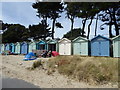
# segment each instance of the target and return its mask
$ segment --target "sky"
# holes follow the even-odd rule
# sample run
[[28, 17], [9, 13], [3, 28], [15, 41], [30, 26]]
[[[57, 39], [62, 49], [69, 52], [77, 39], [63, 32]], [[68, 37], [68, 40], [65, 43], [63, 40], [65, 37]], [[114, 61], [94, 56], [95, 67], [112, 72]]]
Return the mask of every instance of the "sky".
[[[8, 23], [11, 24], [11, 23], [24, 25], [24, 26], [28, 27], [30, 25], [34, 25], [32, 24], [37, 25], [40, 21], [40, 20], [36, 15], [36, 10], [32, 8], [32, 4], [36, 1], [33, 0], [28, 1], [30, 2], [17, 2], [19, 1], [13, 2], [14, 1], [10, 2], [0, 2], [0, 20], [3, 20], [4, 23]], [[63, 13], [62, 13], [61, 17], [58, 19], [56, 20], [60, 22], [61, 22], [64, 28], [55, 28], [55, 38], [62, 38], [64, 34], [66, 34], [70, 29], [71, 23], [69, 19], [65, 18], [65, 15], [67, 14]], [[98, 23], [97, 34], [103, 35], [107, 37], [108, 35], [108, 27], [105, 27], [105, 30], [100, 30], [99, 28], [102, 23], [100, 20]], [[74, 28], [78, 28], [82, 27], [82, 20], [77, 18], [76, 20], [75, 18]], [[90, 38], [93, 38], [94, 37], [94, 33], [95, 21], [93, 21], [93, 23], [91, 27], [91, 31], [92, 30], [90, 34]], [[52, 24], [51, 20], [48, 20], [49, 25], [51, 26]], [[87, 33], [87, 26], [85, 29], [86, 35]], [[89, 20], [88, 19], [87, 24], [89, 24]]]

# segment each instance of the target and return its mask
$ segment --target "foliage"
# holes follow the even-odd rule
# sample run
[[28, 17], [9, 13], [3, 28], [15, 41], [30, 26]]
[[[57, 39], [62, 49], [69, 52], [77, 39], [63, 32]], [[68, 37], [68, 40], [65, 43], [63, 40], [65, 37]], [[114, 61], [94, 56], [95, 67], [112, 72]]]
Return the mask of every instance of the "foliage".
[[63, 28], [63, 25], [62, 27], [61, 23], [58, 22], [55, 24], [57, 28]]
[[[94, 2], [72, 2], [65, 2], [64, 6], [63, 3], [59, 2], [40, 2], [36, 1], [36, 3], [33, 3], [32, 7], [37, 10], [37, 15], [40, 19], [42, 21], [37, 25], [29, 25], [29, 28], [25, 28], [25, 26], [18, 24], [11, 24], [3, 23], [2, 19], [1, 21], [0, 19], [0, 23], [2, 23], [2, 27], [0, 26], [4, 32], [2, 36], [3, 36], [3, 43], [16, 42], [25, 41], [23, 40], [28, 40], [28, 38], [39, 39], [39, 38], [44, 39], [48, 38], [46, 37], [50, 37], [54, 38], [55, 28], [55, 27], [59, 28], [63, 28], [62, 23], [58, 22], [57, 19], [61, 17], [61, 14], [63, 11], [66, 12], [66, 16], [71, 22], [71, 30], [64, 35], [63, 37], [70, 38], [68, 39], [73, 39], [77, 37], [78, 36], [85, 36], [85, 27], [89, 28], [88, 29], [88, 33], [87, 37], [89, 40], [90, 33], [92, 29], [91, 28], [92, 23], [96, 18], [95, 31], [95, 35], [96, 35], [98, 20], [100, 20], [105, 24], [102, 24], [100, 28], [101, 30], [105, 30], [103, 26], [106, 25], [109, 27], [109, 37], [112, 38], [113, 36], [113, 30], [114, 30], [116, 34], [115, 36], [119, 35], [120, 25], [120, 2], [100, 2], [102, 3]], [[75, 30], [73, 26], [74, 25], [75, 17], [76, 19], [78, 18], [82, 19], [82, 28], [79, 30]], [[50, 19], [52, 23], [52, 26], [50, 27], [47, 21]], [[86, 24], [87, 20], [88, 22], [88, 27]]]
[[6, 31], [2, 34], [2, 39], [3, 43], [9, 43], [14, 42], [12, 43], [17, 42], [26, 41], [28, 37], [28, 30], [23, 26], [19, 24], [14, 24], [10, 26], [9, 26]]
[[[113, 31], [112, 26], [116, 27], [115, 28], [116, 35], [119, 35], [120, 26], [119, 23], [120, 19], [119, 21], [120, 13], [119, 15], [120, 7], [120, 3], [116, 2], [110, 3], [111, 2], [107, 3], [102, 3], [102, 6], [98, 6], [101, 8], [102, 13], [100, 15], [100, 20], [104, 22], [104, 24], [100, 26], [107, 25], [109, 26], [109, 31], [110, 37], [111, 39], [113, 35], [112, 34], [112, 29]], [[101, 27], [102, 30], [105, 28]]]
[[78, 4], [75, 2], [68, 2], [64, 4], [67, 5], [65, 9], [66, 13], [66, 17], [71, 20], [71, 31], [73, 28], [74, 20], [77, 16], [77, 13], [79, 13], [79, 4]]
[[[67, 38], [71, 40], [75, 39], [77, 37], [82, 35], [81, 31], [82, 32], [83, 31], [79, 28], [75, 29], [71, 30], [73, 31], [69, 31], [65, 34], [64, 35], [64, 36], [62, 37]], [[72, 32], [72, 36], [71, 38], [71, 34]], [[85, 37], [85, 36], [84, 35], [84, 37]]]
[[45, 38], [50, 37], [51, 34], [50, 29], [48, 26], [43, 24], [44, 23], [40, 23], [37, 25], [31, 25], [33, 26], [29, 25], [29, 38], [37, 39], [41, 38], [42, 39], [47, 39]]
[[42, 18], [42, 19], [45, 23], [46, 26], [47, 24], [47, 20], [49, 17], [52, 21], [52, 39], [54, 39], [54, 30], [56, 19], [60, 17], [60, 13], [64, 12], [63, 11], [63, 7], [64, 8], [62, 3], [58, 2], [53, 2], [55, 3], [49, 2], [35, 2], [37, 3], [33, 3], [33, 5], [32, 5], [34, 9], [37, 9], [37, 14], [39, 15], [36, 15], [40, 18]]

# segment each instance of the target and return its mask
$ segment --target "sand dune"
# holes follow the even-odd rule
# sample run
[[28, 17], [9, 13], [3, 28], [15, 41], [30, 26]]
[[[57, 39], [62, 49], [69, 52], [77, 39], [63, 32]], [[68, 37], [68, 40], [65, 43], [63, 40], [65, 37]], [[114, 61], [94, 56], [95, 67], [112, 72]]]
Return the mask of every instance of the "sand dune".
[[[2, 74], [6, 76], [20, 79], [24, 80], [33, 84], [40, 87], [41, 88], [114, 88], [118, 86], [105, 85], [101, 86], [92, 86], [87, 84], [83, 82], [79, 82], [69, 79], [65, 76], [58, 74], [60, 73], [55, 72], [55, 73], [51, 75], [47, 75], [47, 71], [43, 69], [39, 68], [36, 69], [31, 71], [26, 68], [33, 66], [32, 65], [35, 60], [31, 61], [23, 61], [24, 56], [20, 55], [11, 55], [7, 56], [0, 56], [0, 58], [2, 57], [0, 65], [2, 65]], [[39, 59], [44, 60], [48, 60], [48, 58], [46, 59], [39, 58]]]

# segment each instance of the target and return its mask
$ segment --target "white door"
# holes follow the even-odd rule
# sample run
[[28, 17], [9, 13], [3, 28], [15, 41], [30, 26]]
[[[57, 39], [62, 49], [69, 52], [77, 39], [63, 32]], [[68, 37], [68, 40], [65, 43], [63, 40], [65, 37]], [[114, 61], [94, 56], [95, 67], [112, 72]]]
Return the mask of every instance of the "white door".
[[66, 43], [65, 46], [65, 55], [71, 55], [71, 44], [70, 43]]
[[65, 55], [64, 50], [65, 52], [65, 45], [62, 43], [60, 43], [59, 46], [59, 51], [60, 55]]

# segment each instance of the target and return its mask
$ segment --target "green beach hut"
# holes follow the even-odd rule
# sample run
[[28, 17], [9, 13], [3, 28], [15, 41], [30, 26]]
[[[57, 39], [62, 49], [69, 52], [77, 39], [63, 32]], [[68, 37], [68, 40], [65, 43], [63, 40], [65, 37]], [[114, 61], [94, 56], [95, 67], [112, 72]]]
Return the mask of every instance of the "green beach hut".
[[1, 52], [0, 53], [3, 53], [5, 48], [5, 45], [3, 44], [0, 45], [1, 47], [0, 46], [1, 51], [0, 49]]
[[37, 50], [47, 50], [47, 45], [46, 41], [42, 40], [41, 39], [38, 43], [37, 41]]
[[36, 50], [37, 43], [34, 41], [30, 42], [29, 43], [29, 52], [32, 52], [32, 50]]
[[16, 42], [18, 43], [15, 43], [15, 52], [16, 54], [20, 54], [20, 50], [21, 46], [20, 48], [20, 42]]
[[73, 55], [88, 55], [89, 54], [88, 51], [88, 46], [89, 42], [88, 39], [84, 38], [80, 36], [76, 38], [72, 41], [72, 48], [73, 46], [72, 50], [73, 48], [72, 52], [73, 50]]
[[113, 38], [112, 37], [113, 47], [113, 57], [120, 57], [120, 35], [117, 36]]
[[58, 42], [59, 41], [55, 40], [52, 39], [48, 41], [47, 44], [47, 50], [50, 51], [48, 50], [54, 51], [58, 51]]

